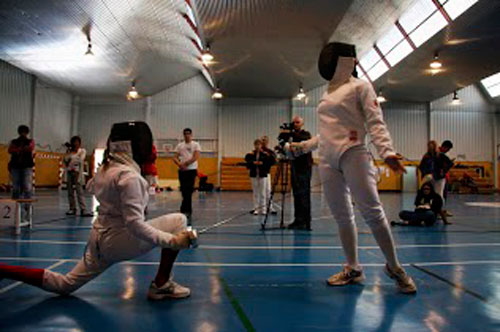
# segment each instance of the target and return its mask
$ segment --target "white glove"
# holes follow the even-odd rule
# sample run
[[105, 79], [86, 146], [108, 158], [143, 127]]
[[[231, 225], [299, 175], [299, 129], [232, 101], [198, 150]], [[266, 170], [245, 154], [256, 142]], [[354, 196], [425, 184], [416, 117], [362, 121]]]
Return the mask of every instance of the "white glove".
[[170, 241], [171, 249], [178, 250], [182, 249], [186, 249], [190, 247], [192, 241], [197, 239], [197, 235], [195, 231], [191, 230], [186, 230], [174, 235], [174, 236]]

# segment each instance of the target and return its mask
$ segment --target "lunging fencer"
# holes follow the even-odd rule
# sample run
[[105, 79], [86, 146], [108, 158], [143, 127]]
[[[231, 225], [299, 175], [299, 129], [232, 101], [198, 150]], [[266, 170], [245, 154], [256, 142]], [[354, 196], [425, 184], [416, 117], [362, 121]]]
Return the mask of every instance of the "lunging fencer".
[[369, 133], [379, 155], [394, 172], [402, 172], [406, 170], [394, 150], [391, 138], [382, 116], [382, 112], [371, 84], [358, 78], [355, 68], [356, 58], [355, 45], [340, 43], [330, 43], [324, 47], [320, 55], [318, 65], [321, 76], [329, 82], [328, 89], [324, 94], [317, 108], [319, 123], [319, 135], [307, 141], [290, 144], [294, 156], [309, 152], [319, 147], [319, 155], [320, 161], [319, 170], [325, 196], [331, 211], [338, 225], [339, 234], [347, 261], [342, 271], [327, 279], [327, 283], [333, 287], [362, 282], [365, 276], [358, 259], [358, 242], [351, 195], [372, 232], [387, 262], [384, 271], [391, 278], [395, 280], [400, 291], [404, 293], [415, 293], [417, 289], [412, 277], [408, 276], [398, 260], [393, 239], [388, 222], [381, 204], [377, 190], [376, 171], [370, 154], [365, 143], [366, 134]]
[[100, 204], [98, 216], [93, 224], [83, 257], [70, 272], [64, 275], [45, 269], [36, 269], [0, 264], [0, 277], [21, 281], [54, 293], [65, 295], [70, 294], [103, 272], [113, 264], [138, 257], [158, 246], [162, 248], [160, 265], [157, 274], [148, 291], [148, 298], [154, 300], [169, 298], [183, 298], [190, 295], [190, 289], [182, 286], [173, 281], [171, 271], [175, 260], [180, 249], [188, 248], [196, 236], [195, 232], [186, 230], [186, 217], [179, 213], [165, 215], [145, 222], [144, 211], [148, 201], [148, 185], [141, 175], [140, 166], [149, 158], [152, 151], [152, 132], [145, 122], [127, 122], [113, 125], [108, 141], [105, 161], [89, 185]]

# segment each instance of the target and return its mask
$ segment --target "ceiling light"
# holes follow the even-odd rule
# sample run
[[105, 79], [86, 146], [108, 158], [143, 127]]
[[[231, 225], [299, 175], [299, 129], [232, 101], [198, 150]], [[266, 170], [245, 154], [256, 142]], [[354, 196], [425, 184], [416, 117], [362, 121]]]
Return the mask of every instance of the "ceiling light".
[[214, 56], [210, 53], [210, 49], [208, 45], [205, 50], [203, 52], [201, 57], [203, 64], [207, 65], [211, 64], [214, 59]]
[[87, 50], [85, 54], [87, 56], [92, 56], [95, 54], [92, 51], [92, 45], [90, 41], [88, 44]]
[[135, 85], [135, 81], [133, 81], [130, 89], [127, 94], [127, 99], [132, 100], [137, 99], [139, 96], [139, 94], [136, 89]]
[[217, 88], [212, 95], [212, 99], [221, 99], [223, 98], [223, 94], [221, 93], [219, 88]]
[[452, 100], [451, 104], [453, 105], [457, 105], [461, 104], [461, 101], [457, 94], [457, 91], [454, 91]]
[[379, 104], [382, 103], [386, 102], [388, 100], [383, 96], [382, 91], [381, 89], [380, 89], [376, 99]]
[[303, 100], [306, 96], [306, 95], [302, 87], [301, 88], [300, 86], [299, 91], [296, 97], [299, 100]]
[[439, 61], [439, 57], [437, 51], [434, 56], [433, 61], [429, 64], [430, 68], [435, 69], [440, 69], [442, 67], [442, 63]]

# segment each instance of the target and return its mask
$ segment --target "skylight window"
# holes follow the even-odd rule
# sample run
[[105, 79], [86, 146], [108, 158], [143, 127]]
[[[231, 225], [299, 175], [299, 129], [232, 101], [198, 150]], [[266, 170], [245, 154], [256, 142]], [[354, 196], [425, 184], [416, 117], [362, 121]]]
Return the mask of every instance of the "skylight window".
[[374, 65], [378, 63], [381, 59], [380, 55], [372, 48], [360, 61], [361, 66], [368, 72]]
[[185, 4], [186, 8], [186, 14], [194, 25], [197, 27], [197, 23], [192, 10], [191, 6], [186, 2]]
[[399, 43], [404, 39], [404, 37], [400, 30], [394, 25], [376, 44], [380, 50], [384, 55], [388, 53]]
[[391, 66], [395, 66], [398, 63], [413, 51], [413, 49], [410, 45], [406, 40], [405, 40], [400, 43], [390, 52], [385, 56], [387, 60]]
[[452, 20], [454, 20], [463, 13], [467, 10], [479, 0], [449, 0], [447, 1], [440, 1], [441, 3], [445, 2], [443, 7], [448, 14]]
[[500, 96], [500, 72], [481, 80], [482, 84], [492, 98], [499, 96]]
[[374, 67], [367, 72], [368, 75], [372, 81], [374, 81], [384, 74], [386, 72], [389, 70], [388, 66], [386, 65], [384, 61], [379, 61]]
[[408, 34], [411, 32], [425, 20], [434, 13], [437, 9], [436, 5], [430, 0], [419, 0], [403, 14], [399, 20], [399, 22]]
[[442, 14], [438, 11], [437, 11], [423, 23], [419, 27], [409, 34], [410, 39], [414, 42], [415, 46], [418, 47], [422, 45], [422, 44], [433, 36], [448, 24], [448, 23]]

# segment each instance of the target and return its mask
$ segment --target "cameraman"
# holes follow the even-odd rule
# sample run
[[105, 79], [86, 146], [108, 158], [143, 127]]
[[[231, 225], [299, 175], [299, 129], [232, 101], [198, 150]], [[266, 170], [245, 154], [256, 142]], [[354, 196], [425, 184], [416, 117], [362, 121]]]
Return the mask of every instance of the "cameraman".
[[64, 163], [66, 167], [67, 185], [69, 205], [70, 205], [69, 209], [66, 213], [66, 215], [76, 215], [75, 191], [78, 201], [82, 217], [90, 217], [94, 215], [87, 211], [86, 208], [82, 186], [85, 185], [84, 166], [86, 155], [86, 150], [81, 147], [81, 138], [78, 136], [73, 136], [70, 141], [70, 143], [65, 143], [67, 150], [66, 154], [64, 157]]
[[[300, 156], [291, 161], [291, 181], [294, 199], [294, 221], [286, 227], [290, 229], [311, 230], [311, 215], [310, 192], [310, 185], [312, 173], [312, 168], [313, 162], [312, 153], [307, 153]], [[299, 142], [308, 140], [311, 138], [311, 134], [307, 131], [303, 130], [304, 120], [299, 116], [294, 116], [292, 120], [293, 128], [291, 135], [293, 142]]]

